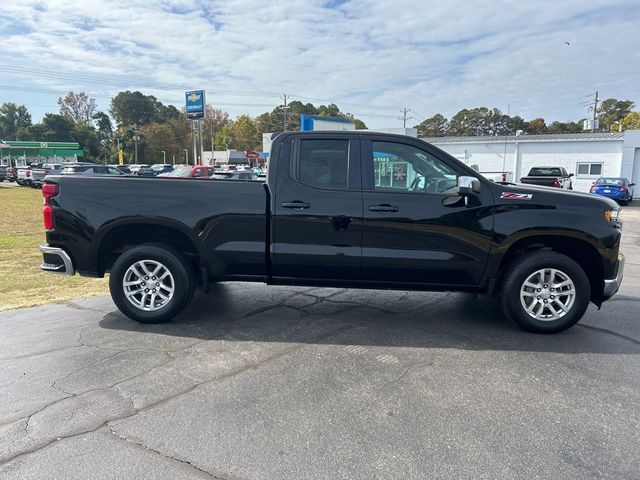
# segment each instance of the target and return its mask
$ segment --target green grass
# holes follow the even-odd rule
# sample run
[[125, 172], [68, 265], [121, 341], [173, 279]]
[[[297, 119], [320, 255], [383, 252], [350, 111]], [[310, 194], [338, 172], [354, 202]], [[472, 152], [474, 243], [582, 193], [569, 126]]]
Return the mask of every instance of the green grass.
[[42, 224], [42, 198], [40, 190], [17, 186], [3, 182], [0, 186], [0, 311], [21, 307], [32, 306], [55, 302], [62, 302], [89, 295], [107, 293], [107, 281], [103, 279], [90, 279], [77, 276], [71, 277], [42, 272], [39, 267], [42, 262], [42, 256], [38, 249], [38, 245], [46, 241]]

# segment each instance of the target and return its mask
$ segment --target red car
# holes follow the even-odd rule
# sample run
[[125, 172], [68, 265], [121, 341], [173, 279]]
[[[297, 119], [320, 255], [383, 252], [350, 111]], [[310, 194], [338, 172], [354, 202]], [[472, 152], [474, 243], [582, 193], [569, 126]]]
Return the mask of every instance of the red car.
[[210, 166], [202, 166], [198, 165], [194, 166], [190, 165], [182, 165], [180, 166], [176, 166], [173, 171], [166, 174], [162, 174], [158, 176], [165, 177], [195, 178], [209, 178], [214, 172], [214, 168]]

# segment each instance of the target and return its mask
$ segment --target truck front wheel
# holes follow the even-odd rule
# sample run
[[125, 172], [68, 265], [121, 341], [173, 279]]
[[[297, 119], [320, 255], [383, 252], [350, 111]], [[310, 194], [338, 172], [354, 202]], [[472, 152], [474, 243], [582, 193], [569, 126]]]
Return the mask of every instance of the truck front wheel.
[[144, 323], [160, 323], [169, 321], [184, 309], [193, 296], [195, 285], [188, 265], [177, 251], [155, 245], [141, 245], [125, 252], [116, 260], [111, 270], [109, 284], [111, 296], [118, 309], [129, 318]]
[[538, 333], [555, 333], [568, 329], [580, 320], [588, 307], [590, 296], [590, 286], [588, 277], [580, 266], [572, 259], [559, 253], [548, 251], [540, 251], [527, 254], [512, 261], [503, 278], [501, 296], [502, 305], [505, 315], [525, 330]]

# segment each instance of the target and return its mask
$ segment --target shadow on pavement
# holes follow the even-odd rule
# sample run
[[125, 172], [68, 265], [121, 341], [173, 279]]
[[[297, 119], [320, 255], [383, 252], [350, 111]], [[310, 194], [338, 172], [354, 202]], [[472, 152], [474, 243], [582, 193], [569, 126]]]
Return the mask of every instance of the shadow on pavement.
[[[285, 289], [281, 287], [247, 287], [245, 292], [242, 287], [219, 284], [207, 295], [197, 294], [189, 308], [172, 322], [158, 325], [140, 324], [127, 318], [118, 311], [108, 314], [99, 322], [100, 328], [198, 339], [252, 342], [286, 342], [324, 344], [403, 347], [426, 349], [444, 348], [465, 350], [518, 351], [565, 353], [640, 354], [640, 345], [636, 317], [639, 298], [618, 296], [599, 311], [591, 305], [581, 323], [565, 332], [553, 335], [542, 335], [523, 332], [504, 317], [496, 301], [485, 302], [470, 294], [371, 291], [359, 290]], [[274, 288], [279, 289], [274, 295], [264, 295]], [[251, 295], [258, 290], [261, 295]]]

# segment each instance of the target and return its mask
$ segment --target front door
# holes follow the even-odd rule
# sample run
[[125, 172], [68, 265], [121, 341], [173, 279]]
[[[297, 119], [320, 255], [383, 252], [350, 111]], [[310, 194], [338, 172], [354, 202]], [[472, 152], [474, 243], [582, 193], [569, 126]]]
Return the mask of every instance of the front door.
[[297, 136], [284, 141], [279, 155], [277, 181], [273, 206], [272, 259], [272, 274], [274, 278], [299, 278], [307, 280], [352, 280], [360, 277], [362, 229], [362, 195], [360, 179], [360, 158], [359, 139], [339, 134], [323, 135], [314, 134]]
[[364, 213], [363, 236], [363, 263], [362, 274], [365, 279], [395, 283], [471, 286], [479, 284], [487, 263], [493, 226], [491, 207], [493, 200], [487, 187], [480, 194], [464, 198], [456, 195], [457, 178], [466, 172], [456, 170], [456, 165], [441, 152], [417, 141], [396, 141], [383, 137], [362, 140], [363, 196]]

